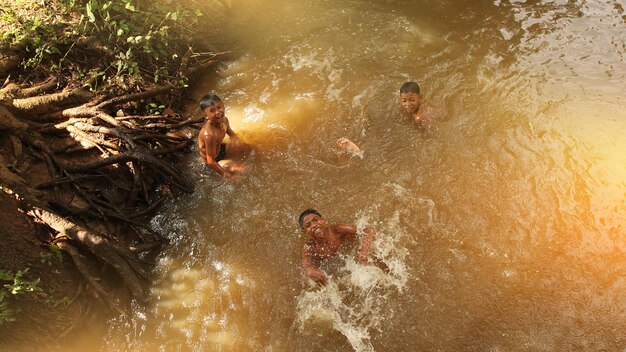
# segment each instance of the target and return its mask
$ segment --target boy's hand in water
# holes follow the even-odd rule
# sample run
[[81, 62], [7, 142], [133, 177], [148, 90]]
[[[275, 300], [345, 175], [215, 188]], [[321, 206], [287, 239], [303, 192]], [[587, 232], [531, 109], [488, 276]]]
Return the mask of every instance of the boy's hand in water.
[[387, 274], [391, 274], [391, 271], [387, 264], [379, 258], [375, 258], [373, 264], [382, 270]]
[[323, 286], [327, 285], [327, 279], [326, 274], [322, 271], [318, 269], [313, 268], [309, 268], [307, 271], [307, 276], [313, 280], [315, 281], [318, 286]]
[[360, 154], [361, 152], [360, 148], [354, 143], [348, 139], [344, 137], [337, 139], [336, 145], [343, 151], [353, 156]]

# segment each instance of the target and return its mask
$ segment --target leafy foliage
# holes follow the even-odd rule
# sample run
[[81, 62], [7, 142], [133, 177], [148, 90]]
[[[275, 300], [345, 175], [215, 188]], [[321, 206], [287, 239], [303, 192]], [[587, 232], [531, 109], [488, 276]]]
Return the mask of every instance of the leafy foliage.
[[2, 43], [19, 47], [27, 53], [27, 58], [24, 62], [24, 67], [30, 68], [34, 68], [38, 67], [40, 63], [51, 59], [61, 53], [57, 44], [69, 39], [72, 33], [70, 28], [66, 27], [63, 22], [63, 13], [58, 17], [54, 16], [57, 12], [53, 10], [47, 10], [39, 3], [29, 0], [14, 0], [0, 5], [0, 31]]
[[186, 85], [186, 78], [179, 72], [185, 56], [193, 56], [195, 62], [213, 58], [206, 54], [187, 55], [194, 51], [205, 52], [203, 40], [195, 40], [199, 35], [199, 28], [206, 27], [203, 22], [217, 19], [216, 11], [224, 11], [226, 4], [217, 0], [190, 0], [183, 2], [168, 0], [67, 0], [47, 1], [46, 7], [38, 0], [8, 0], [0, 6], [0, 35], [3, 43], [20, 48], [26, 55], [23, 65], [27, 72], [36, 69], [61, 73], [78, 80], [85, 86], [93, 90], [127, 91], [143, 85], [167, 82], [182, 86]]
[[104, 73], [102, 79], [115, 79], [119, 85], [131, 85], [142, 78], [151, 76], [152, 80], [157, 83], [163, 80], [171, 80], [175, 78], [173, 74], [180, 64], [180, 58], [188, 48], [185, 38], [202, 14], [198, 12], [193, 12], [178, 5], [169, 5], [156, 2], [152, 7], [142, 7], [131, 0], [113, 1], [90, 0], [85, 5], [85, 14], [81, 19], [81, 29], [85, 35], [103, 38], [110, 46], [116, 48], [114, 58], [107, 70], [109, 77]]
[[41, 263], [45, 263], [50, 266], [51, 264], [52, 266], [53, 261], [61, 262], [63, 261], [63, 257], [61, 249], [55, 244], [48, 244], [48, 251], [44, 251], [40, 252], [40, 261]]
[[19, 270], [14, 274], [12, 272], [5, 270], [0, 270], [0, 282], [7, 282], [0, 287], [0, 326], [8, 322], [14, 321], [14, 310], [9, 305], [8, 298], [14, 296], [23, 295], [27, 293], [38, 292], [42, 290], [38, 286], [40, 280], [38, 279], [30, 281], [24, 278], [24, 276], [29, 269]]

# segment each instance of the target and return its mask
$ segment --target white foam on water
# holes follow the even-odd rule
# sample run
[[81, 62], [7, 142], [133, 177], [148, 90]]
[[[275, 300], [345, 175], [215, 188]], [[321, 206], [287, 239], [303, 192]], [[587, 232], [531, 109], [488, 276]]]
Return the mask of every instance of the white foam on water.
[[428, 208], [428, 225], [429, 227], [434, 225], [437, 214], [435, 202], [431, 199], [425, 198], [421, 198], [421, 196], [418, 200], [419, 204], [426, 204]]
[[245, 119], [242, 121], [245, 123], [256, 122], [262, 119], [267, 115], [265, 111], [263, 109], [259, 108], [257, 104], [253, 103], [254, 104], [250, 104], [244, 108]]
[[329, 101], [334, 101], [339, 102], [343, 100], [341, 94], [345, 89], [345, 84], [342, 80], [343, 69], [337, 68], [335, 53], [332, 48], [322, 52], [317, 49], [313, 49], [309, 47], [303, 47], [295, 46], [284, 56], [284, 64], [289, 67], [295, 72], [309, 69], [312, 75], [318, 79], [326, 87], [325, 94], [325, 99]]
[[[405, 262], [408, 252], [401, 244], [401, 240], [407, 233], [399, 226], [399, 213], [395, 212], [390, 218], [376, 225], [376, 235], [370, 250], [371, 264], [376, 261], [384, 263], [386, 270], [374, 264], [360, 265], [352, 258], [346, 258], [343, 266], [330, 276], [328, 285], [316, 290], [309, 290], [302, 292], [297, 301], [296, 324], [301, 332], [308, 331], [305, 327], [311, 324], [323, 329], [333, 329], [345, 336], [356, 352], [369, 352], [374, 351], [371, 341], [370, 331], [384, 332], [384, 321], [392, 318], [392, 310], [387, 309], [389, 295], [395, 292], [402, 292], [410, 275]], [[362, 234], [364, 227], [370, 223], [368, 215], [360, 215], [356, 222], [358, 234]]]

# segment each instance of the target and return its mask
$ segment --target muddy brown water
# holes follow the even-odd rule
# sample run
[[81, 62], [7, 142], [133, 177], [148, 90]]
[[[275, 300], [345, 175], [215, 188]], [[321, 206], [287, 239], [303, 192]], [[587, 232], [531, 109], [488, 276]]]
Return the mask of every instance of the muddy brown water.
[[[235, 42], [243, 54], [218, 69], [218, 79], [208, 80], [192, 93], [195, 100], [211, 90], [223, 97], [233, 129], [258, 148], [247, 160], [251, 174], [237, 185], [222, 182], [201, 165], [195, 151], [185, 164], [197, 185], [197, 193], [169, 204], [152, 224], [173, 241], [158, 263], [156, 280], [148, 306], [137, 306], [131, 321], [112, 320], [104, 343], [94, 340], [94, 350], [126, 351], [622, 351], [626, 346], [626, 141], [625, 62], [626, 20], [623, 1], [302, 1], [233, 1], [225, 41]], [[301, 236], [297, 224], [297, 215], [309, 206], [320, 210], [330, 222], [370, 225], [378, 231], [372, 254], [389, 264], [390, 272], [357, 265], [348, 257], [333, 269], [331, 283], [323, 290], [303, 290], [299, 272]], [[423, 95], [445, 114], [433, 136], [425, 135], [398, 109], [398, 87], [408, 79], [420, 83]], [[344, 136], [361, 146], [365, 156], [346, 165], [338, 165], [334, 142]], [[188, 113], [198, 114], [194, 104]]]

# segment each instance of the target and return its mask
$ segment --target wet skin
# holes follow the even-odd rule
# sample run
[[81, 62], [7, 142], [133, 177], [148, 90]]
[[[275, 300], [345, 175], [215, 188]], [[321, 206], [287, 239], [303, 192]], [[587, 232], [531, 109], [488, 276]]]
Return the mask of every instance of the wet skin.
[[[302, 264], [303, 274], [314, 281], [321, 286], [326, 285], [328, 281], [327, 276], [319, 267], [320, 262], [331, 257], [335, 256], [343, 244], [347, 242], [356, 242], [357, 238], [357, 230], [355, 226], [347, 225], [328, 225], [323, 217], [317, 214], [307, 214], [303, 220], [303, 230], [305, 235], [305, 239], [302, 249]], [[358, 259], [360, 264], [367, 264], [367, 252], [373, 239], [374, 230], [368, 227], [364, 228], [365, 235], [363, 239]]]
[[226, 156], [241, 154], [249, 151], [250, 146], [239, 142], [239, 138], [231, 128], [228, 120], [225, 115], [225, 107], [223, 101], [217, 101], [204, 109], [202, 112], [207, 121], [202, 128], [198, 136], [198, 142], [199, 150], [202, 160], [212, 169], [225, 178], [231, 180], [237, 180], [240, 174], [244, 173], [245, 169], [244, 165], [228, 159], [222, 160], [218, 162], [215, 159], [219, 152], [224, 139], [227, 133], [233, 142], [226, 144]]
[[419, 110], [421, 103], [422, 99], [420, 95], [416, 93], [412, 92], [405, 93], [400, 93], [400, 104], [404, 111], [410, 115], [415, 116]]

